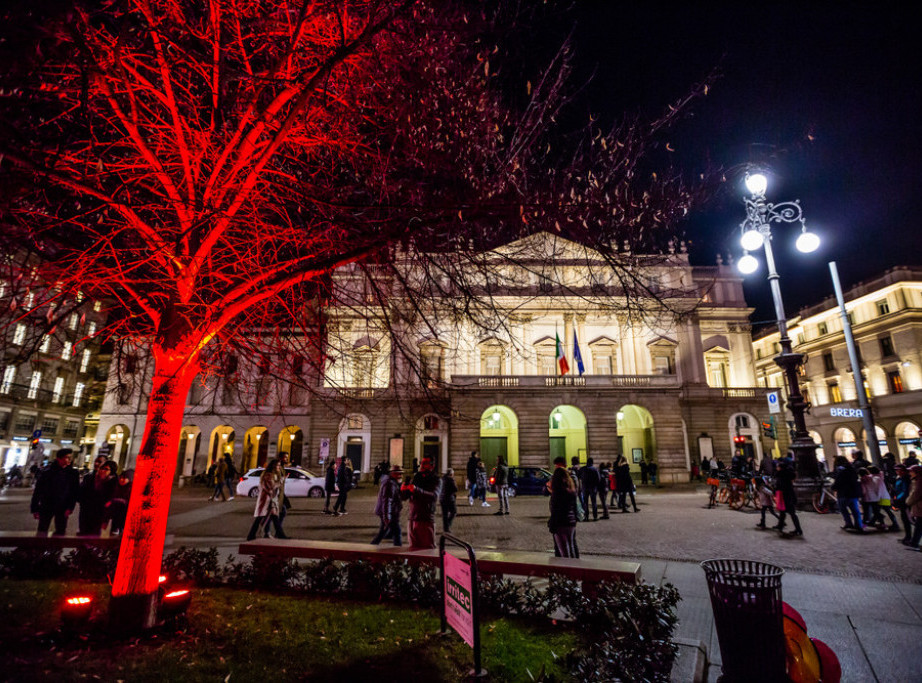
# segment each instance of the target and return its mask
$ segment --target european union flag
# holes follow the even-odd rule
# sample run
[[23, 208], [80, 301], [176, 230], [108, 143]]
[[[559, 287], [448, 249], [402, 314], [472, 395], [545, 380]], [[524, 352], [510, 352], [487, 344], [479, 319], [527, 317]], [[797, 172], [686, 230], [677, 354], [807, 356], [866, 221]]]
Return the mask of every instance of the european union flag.
[[574, 350], [573, 357], [576, 363], [579, 375], [582, 375], [584, 372], [584, 366], [580, 351], [576, 330], [574, 330]]

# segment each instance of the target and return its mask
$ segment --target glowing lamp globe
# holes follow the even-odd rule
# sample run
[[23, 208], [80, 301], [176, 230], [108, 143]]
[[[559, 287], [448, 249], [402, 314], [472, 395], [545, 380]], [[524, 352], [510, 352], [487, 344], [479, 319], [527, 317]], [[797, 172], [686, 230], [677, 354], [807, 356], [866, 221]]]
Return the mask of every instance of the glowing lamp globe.
[[816, 250], [820, 243], [820, 239], [816, 234], [805, 230], [801, 234], [796, 241], [795, 245], [798, 250], [803, 253], [810, 253]]
[[750, 229], [742, 234], [740, 241], [742, 248], [747, 251], [754, 251], [762, 247], [764, 239], [761, 233], [755, 229]]
[[742, 274], [747, 275], [755, 272], [758, 268], [758, 260], [750, 254], [746, 254], [737, 261], [737, 268]]
[[752, 195], [763, 196], [767, 188], [767, 180], [766, 176], [760, 173], [746, 175], [745, 183], [747, 188]]

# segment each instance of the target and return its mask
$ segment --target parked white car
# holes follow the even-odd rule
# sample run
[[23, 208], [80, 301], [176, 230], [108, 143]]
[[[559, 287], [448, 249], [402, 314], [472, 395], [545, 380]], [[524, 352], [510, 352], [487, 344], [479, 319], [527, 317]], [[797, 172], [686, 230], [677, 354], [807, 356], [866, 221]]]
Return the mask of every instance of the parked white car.
[[[309, 471], [298, 467], [286, 467], [287, 476], [285, 487], [286, 495], [290, 497], [306, 497], [319, 498], [325, 495], [324, 487], [325, 481], [324, 477], [315, 475]], [[240, 478], [236, 488], [236, 495], [254, 498], [258, 496], [259, 479], [265, 468], [256, 468], [250, 470]]]

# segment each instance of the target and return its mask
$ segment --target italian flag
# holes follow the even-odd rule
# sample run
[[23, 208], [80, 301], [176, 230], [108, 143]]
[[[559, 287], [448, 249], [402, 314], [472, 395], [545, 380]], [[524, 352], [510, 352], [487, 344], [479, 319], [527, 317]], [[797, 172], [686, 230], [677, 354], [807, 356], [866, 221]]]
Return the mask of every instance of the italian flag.
[[558, 334], [555, 331], [556, 347], [556, 358], [560, 373], [564, 375], [569, 372], [569, 366]]

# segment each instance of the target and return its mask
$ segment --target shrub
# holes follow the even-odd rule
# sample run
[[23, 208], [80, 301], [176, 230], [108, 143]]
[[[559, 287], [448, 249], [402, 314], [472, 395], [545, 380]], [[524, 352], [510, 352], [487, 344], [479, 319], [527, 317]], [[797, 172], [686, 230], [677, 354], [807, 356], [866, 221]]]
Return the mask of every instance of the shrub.
[[161, 570], [176, 579], [192, 581], [198, 585], [208, 585], [219, 582], [221, 578], [221, 568], [219, 564], [217, 549], [200, 550], [188, 548], [184, 546], [164, 557]]
[[67, 572], [67, 566], [62, 562], [60, 550], [49, 551], [17, 549], [9, 552], [0, 553], [0, 574], [3, 578], [24, 579], [33, 579], [58, 578], [64, 576]]

